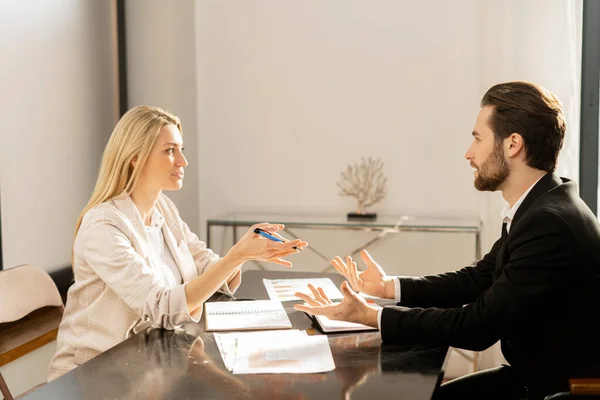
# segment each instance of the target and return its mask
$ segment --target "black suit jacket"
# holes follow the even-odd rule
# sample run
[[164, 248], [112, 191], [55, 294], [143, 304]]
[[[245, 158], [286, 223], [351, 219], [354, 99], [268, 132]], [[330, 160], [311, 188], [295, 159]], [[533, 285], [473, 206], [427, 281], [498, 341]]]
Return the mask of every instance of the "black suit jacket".
[[580, 198], [575, 183], [550, 173], [539, 180], [526, 197], [515, 215], [508, 235], [495, 243], [489, 253], [478, 263], [455, 272], [416, 278], [400, 278], [401, 290], [401, 302], [395, 307], [384, 307], [381, 320], [381, 331], [383, 342], [440, 344], [476, 351], [485, 350], [500, 339], [504, 356], [520, 375], [528, 387], [532, 399], [555, 391], [568, 390], [568, 377], [600, 376], [600, 227], [594, 215]]

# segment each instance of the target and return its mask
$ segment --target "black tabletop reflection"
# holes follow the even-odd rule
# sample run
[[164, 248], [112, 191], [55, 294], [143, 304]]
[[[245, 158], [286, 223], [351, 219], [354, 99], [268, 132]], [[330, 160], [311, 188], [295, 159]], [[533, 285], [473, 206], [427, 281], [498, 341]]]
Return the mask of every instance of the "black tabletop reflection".
[[[226, 399], [381, 399], [385, 398], [404, 399], [430, 399], [443, 374], [448, 358], [448, 347], [402, 346], [382, 345], [379, 332], [346, 333], [328, 335], [336, 370], [318, 374], [273, 374], [233, 375], [225, 368], [212, 333], [204, 331], [204, 322], [198, 324], [188, 324], [175, 331], [152, 329], [136, 335], [25, 397], [25, 399]], [[244, 273], [243, 283], [235, 298], [268, 299], [262, 278], [283, 278], [330, 277], [337, 283], [341, 282], [339, 275], [290, 272], [249, 271]], [[295, 329], [308, 329], [310, 334], [318, 334], [309, 318], [303, 313], [293, 310], [293, 303], [285, 302], [285, 307]]]

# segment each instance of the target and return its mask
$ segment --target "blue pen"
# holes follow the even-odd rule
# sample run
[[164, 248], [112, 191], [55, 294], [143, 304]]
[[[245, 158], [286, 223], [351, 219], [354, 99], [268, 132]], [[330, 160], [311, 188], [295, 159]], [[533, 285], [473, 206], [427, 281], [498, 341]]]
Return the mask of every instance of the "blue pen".
[[[277, 242], [285, 242], [285, 241], [275, 236], [274, 236], [267, 232], [259, 228], [255, 228], [254, 231], [254, 233], [258, 234], [270, 240]], [[302, 251], [302, 249], [295, 246], [292, 248], [297, 250]]]

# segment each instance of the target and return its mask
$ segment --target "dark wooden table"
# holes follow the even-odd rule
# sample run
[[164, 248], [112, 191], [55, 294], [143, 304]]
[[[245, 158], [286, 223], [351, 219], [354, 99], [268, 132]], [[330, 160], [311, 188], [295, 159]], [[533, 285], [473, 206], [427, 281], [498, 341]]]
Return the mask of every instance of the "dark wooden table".
[[[25, 397], [29, 400], [72, 399], [275, 399], [430, 399], [434, 390], [441, 381], [449, 356], [448, 347], [400, 346], [382, 345], [379, 332], [328, 334], [336, 369], [330, 372], [318, 374], [278, 374], [234, 375], [226, 370], [212, 334], [204, 332], [204, 322], [189, 324], [176, 331], [169, 331], [152, 329], [132, 337], [70, 372]], [[294, 278], [329, 277], [337, 283], [341, 283], [340, 275], [291, 272], [248, 271], [244, 273], [242, 285], [236, 294], [238, 298], [268, 299], [267, 293], [262, 282], [262, 278]], [[303, 313], [293, 310], [293, 302], [285, 302], [285, 306], [294, 328], [320, 334], [313, 329], [312, 321]]]

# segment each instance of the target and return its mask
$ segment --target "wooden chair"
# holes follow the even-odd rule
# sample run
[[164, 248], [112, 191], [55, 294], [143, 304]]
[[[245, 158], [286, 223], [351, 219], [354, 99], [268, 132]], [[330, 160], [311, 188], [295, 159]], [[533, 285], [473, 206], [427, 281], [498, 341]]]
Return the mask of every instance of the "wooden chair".
[[[0, 271], [0, 304], [9, 304], [12, 306], [0, 308], [0, 324], [14, 323], [22, 319], [32, 312], [41, 308], [51, 306], [58, 307], [63, 311], [63, 303], [59, 292], [52, 278], [43, 270], [37, 266], [29, 265], [23, 265], [6, 270]], [[0, 372], [0, 392], [3, 396], [5, 400], [12, 400], [13, 398], [7, 385]]]
[[13, 398], [3, 377], [1, 373], [0, 374], [0, 393], [4, 396], [4, 400], [13, 400]]

